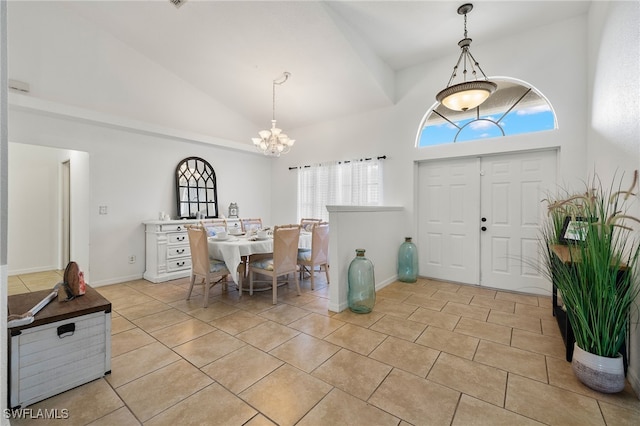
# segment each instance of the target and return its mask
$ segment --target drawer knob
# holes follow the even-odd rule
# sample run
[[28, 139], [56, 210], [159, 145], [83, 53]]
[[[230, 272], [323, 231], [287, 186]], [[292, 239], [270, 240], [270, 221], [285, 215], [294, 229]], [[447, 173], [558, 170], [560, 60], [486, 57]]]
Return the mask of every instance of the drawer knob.
[[177, 262], [177, 266], [184, 266], [185, 264], [185, 262], [183, 261], [181, 262]]
[[178, 254], [183, 254], [185, 251], [185, 249], [180, 249], [178, 250], [177, 251]]
[[178, 238], [177, 236], [177, 241], [183, 241], [185, 240], [185, 236], [179, 236]]
[[71, 336], [74, 334], [75, 330], [75, 323], [71, 323], [63, 325], [62, 325], [57, 328], [57, 331], [58, 337], [62, 339], [62, 338], [66, 337]]

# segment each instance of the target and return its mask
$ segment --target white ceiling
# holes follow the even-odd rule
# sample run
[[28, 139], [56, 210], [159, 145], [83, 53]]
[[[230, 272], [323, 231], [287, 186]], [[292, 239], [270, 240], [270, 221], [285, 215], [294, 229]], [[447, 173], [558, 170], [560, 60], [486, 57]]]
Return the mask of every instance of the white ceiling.
[[[457, 14], [457, 8], [465, 1], [215, 1], [189, 0], [178, 9], [167, 0], [146, 0], [142, 1], [76, 1], [64, 5], [125, 43], [135, 50], [263, 128], [271, 117], [272, 82], [286, 70], [293, 74], [288, 82], [276, 88], [276, 118], [284, 127], [293, 128], [346, 115], [391, 105], [395, 102], [395, 73], [408, 67], [459, 53], [457, 43], [463, 36], [463, 17]], [[587, 12], [590, 1], [495, 1], [475, 0], [474, 9], [468, 16], [468, 31], [475, 44], [484, 43]], [[492, 68], [478, 59], [489, 75]], [[443, 84], [450, 77], [443, 74]]]

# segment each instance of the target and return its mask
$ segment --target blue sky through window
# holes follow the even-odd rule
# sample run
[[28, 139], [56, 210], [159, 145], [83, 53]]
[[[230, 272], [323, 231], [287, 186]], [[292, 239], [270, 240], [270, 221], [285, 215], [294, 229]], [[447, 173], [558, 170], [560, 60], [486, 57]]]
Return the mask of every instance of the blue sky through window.
[[[505, 116], [499, 124], [503, 128], [505, 135], [513, 135], [555, 129], [555, 121], [553, 112], [545, 105], [545, 107], [514, 110]], [[500, 116], [484, 115], [477, 121], [470, 123], [471, 119], [456, 121], [457, 125], [462, 128], [456, 142], [484, 139], [503, 136], [501, 130], [494, 121]], [[421, 133], [419, 146], [424, 147], [454, 142], [458, 129], [450, 123], [446, 123], [425, 127]]]

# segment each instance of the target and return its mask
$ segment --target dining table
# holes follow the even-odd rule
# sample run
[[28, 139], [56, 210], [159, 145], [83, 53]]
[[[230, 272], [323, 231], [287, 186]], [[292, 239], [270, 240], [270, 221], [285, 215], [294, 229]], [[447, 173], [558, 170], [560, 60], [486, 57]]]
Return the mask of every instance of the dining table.
[[[244, 268], [239, 273], [239, 267], [242, 263], [242, 257], [258, 254], [273, 253], [274, 243], [272, 234], [264, 238], [259, 238], [255, 235], [248, 235], [227, 235], [225, 239], [220, 239], [215, 236], [208, 238], [208, 242], [209, 258], [223, 260], [235, 283], [239, 285], [244, 276]], [[301, 231], [300, 233], [298, 249], [311, 249], [311, 232]]]

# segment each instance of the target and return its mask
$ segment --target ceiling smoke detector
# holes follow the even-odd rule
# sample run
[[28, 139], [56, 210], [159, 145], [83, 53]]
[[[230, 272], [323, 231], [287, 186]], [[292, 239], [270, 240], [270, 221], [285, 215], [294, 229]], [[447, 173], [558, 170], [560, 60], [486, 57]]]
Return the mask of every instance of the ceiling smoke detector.
[[173, 4], [176, 8], [180, 8], [187, 0], [169, 0], [169, 2]]

